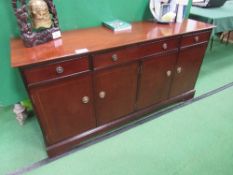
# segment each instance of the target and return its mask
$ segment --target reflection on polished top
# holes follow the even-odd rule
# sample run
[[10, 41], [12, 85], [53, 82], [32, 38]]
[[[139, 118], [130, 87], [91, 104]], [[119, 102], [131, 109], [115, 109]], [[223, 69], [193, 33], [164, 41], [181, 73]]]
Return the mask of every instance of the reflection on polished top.
[[18, 67], [33, 64], [65, 57], [79, 55], [84, 53], [88, 53], [126, 45], [148, 41], [166, 37], [188, 33], [195, 31], [213, 28], [215, 26], [208, 24], [188, 19], [181, 23], [164, 24], [160, 24], [149, 22], [138, 22], [132, 24], [132, 29], [133, 30], [119, 33], [115, 33], [108, 29], [103, 27], [99, 27], [76, 30], [64, 32], [62, 34], [62, 38], [57, 40], [51, 41], [47, 43], [30, 48], [25, 47], [20, 39], [12, 39], [11, 44], [11, 65], [14, 67]]

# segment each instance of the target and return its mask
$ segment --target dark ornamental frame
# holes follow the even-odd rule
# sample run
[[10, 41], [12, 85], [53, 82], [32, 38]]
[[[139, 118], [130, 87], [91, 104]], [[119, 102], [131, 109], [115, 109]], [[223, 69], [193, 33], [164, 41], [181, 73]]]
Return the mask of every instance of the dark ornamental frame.
[[[54, 3], [53, 5], [53, 0], [44, 0], [47, 4], [49, 9], [49, 13], [52, 14], [52, 27], [48, 29], [43, 29], [42, 31], [38, 31], [38, 32], [33, 31], [32, 26], [29, 20], [30, 16], [28, 10], [27, 3], [26, 5], [26, 0], [12, 0], [12, 3], [13, 7], [17, 20], [18, 25], [19, 27], [21, 38], [22, 39], [25, 46], [28, 47], [32, 47], [41, 44], [45, 43], [52, 40], [57, 38], [52, 35], [56, 32], [60, 32], [59, 24], [56, 9]], [[16, 5], [18, 4], [22, 5], [19, 7]], [[58, 36], [59, 38], [59, 33]]]

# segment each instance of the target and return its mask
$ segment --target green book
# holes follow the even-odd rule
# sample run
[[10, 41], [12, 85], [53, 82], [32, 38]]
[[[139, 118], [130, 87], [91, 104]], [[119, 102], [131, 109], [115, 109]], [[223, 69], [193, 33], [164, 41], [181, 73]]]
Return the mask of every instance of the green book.
[[121, 31], [130, 30], [132, 29], [132, 25], [131, 24], [121, 20], [117, 19], [111, 21], [107, 21], [103, 22], [103, 25], [112, 30], [115, 32]]

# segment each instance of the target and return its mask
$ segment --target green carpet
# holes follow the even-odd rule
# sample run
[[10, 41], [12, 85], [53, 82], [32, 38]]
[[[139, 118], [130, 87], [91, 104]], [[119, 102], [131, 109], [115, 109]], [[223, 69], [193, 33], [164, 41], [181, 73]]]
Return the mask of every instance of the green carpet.
[[0, 108], [0, 166], [0, 175], [8, 173], [13, 171], [17, 169], [31, 164], [47, 157], [45, 150], [42, 136], [41, 131], [35, 118], [29, 118], [24, 126], [20, 126], [16, 120], [13, 112], [12, 111], [12, 107], [7, 107], [3, 108]]
[[[30, 165], [47, 157], [43, 141], [42, 135], [35, 117], [29, 119], [24, 126], [19, 126], [15, 119], [15, 115], [11, 112], [12, 110], [10, 106], [6, 108], [0, 108], [0, 130], [1, 128], [0, 137], [1, 142], [0, 145], [0, 175], [5, 174]], [[233, 81], [233, 63], [232, 44], [226, 46], [215, 41], [214, 46], [212, 51], [207, 51], [201, 70], [200, 75], [198, 81], [196, 85], [196, 97], [211, 90], [215, 89], [228, 83]], [[136, 165], [139, 161], [133, 159], [142, 158], [139, 156], [146, 156], [136, 154], [136, 150], [129, 154], [133, 155], [126, 155], [121, 158], [124, 159], [129, 160], [137, 166], [141, 167], [141, 165]], [[114, 146], [106, 150], [110, 152], [118, 148], [125, 149], [120, 147], [126, 146], [131, 140], [126, 141], [128, 142], [124, 141], [121, 145]], [[151, 144], [147, 146], [147, 142], [151, 142], [148, 139], [144, 144], [146, 149], [150, 149]], [[112, 156], [118, 156], [116, 151], [115, 153], [109, 153], [110, 158], [111, 162]], [[77, 152], [79, 154], [84, 154], [86, 150]], [[163, 157], [159, 157], [158, 156], [159, 160], [164, 161]], [[120, 161], [119, 159], [115, 159], [116, 163]], [[150, 155], [148, 155], [148, 161], [150, 161]], [[179, 161], [185, 161], [179, 157]], [[157, 149], [158, 144], [153, 146]], [[226, 146], [229, 144], [223, 145], [220, 144], [219, 146]], [[147, 128], [148, 132], [150, 132], [150, 128]], [[142, 159], [142, 163], [147, 160]], [[158, 163], [152, 162], [153, 165]], [[108, 160], [105, 160], [107, 164], [108, 164]], [[150, 166], [146, 164], [142, 166]], [[101, 162], [96, 163], [101, 165]], [[93, 147], [92, 149], [95, 149], [95, 145]], [[145, 148], [142, 146], [141, 150]], [[163, 145], [164, 147], [170, 145]], [[141, 139], [139, 134], [138, 138]], [[168, 115], [174, 115], [172, 113]], [[81, 168], [82, 164], [81, 162], [80, 166]], [[226, 102], [223, 100], [224, 104]], [[168, 151], [169, 155], [171, 153]], [[166, 169], [168, 167], [163, 167]], [[166, 155], [163, 156], [166, 158]], [[96, 153], [92, 153], [95, 155]], [[91, 157], [88, 158], [92, 159]]]
[[217, 40], [216, 40], [213, 45], [213, 46], [212, 50], [208, 49], [206, 53], [196, 85], [195, 90], [196, 88], [196, 92], [195, 96], [199, 96], [200, 95], [208, 92], [224, 85], [228, 83], [233, 82], [233, 44], [230, 44], [226, 45], [221, 43]]
[[50, 175], [54, 174], [59, 175], [67, 174], [104, 175], [155, 175], [153, 174], [165, 175], [233, 175], [233, 112], [232, 108], [233, 104], [233, 87], [219, 93], [167, 114], [160, 118], [158, 118], [113, 137], [91, 146], [83, 150], [74, 153], [33, 171], [27, 174], [38, 175]]

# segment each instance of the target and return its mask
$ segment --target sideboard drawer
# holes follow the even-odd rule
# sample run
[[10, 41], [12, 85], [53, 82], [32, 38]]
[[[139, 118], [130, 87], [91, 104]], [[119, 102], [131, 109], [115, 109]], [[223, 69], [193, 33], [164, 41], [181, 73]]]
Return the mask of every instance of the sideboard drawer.
[[93, 61], [94, 69], [101, 68], [118, 64], [133, 60], [137, 58], [138, 58], [137, 51], [138, 53], [138, 48], [135, 46], [131, 47], [130, 47], [119, 49], [114, 49], [114, 50], [103, 53], [98, 53], [100, 54], [93, 55]]
[[163, 52], [166, 52], [171, 50], [178, 49], [179, 45], [179, 38], [175, 37], [176, 38], [172, 37], [174, 38], [165, 39], [160, 41], [152, 42], [147, 43], [139, 46], [138, 55], [140, 55], [140, 57], [151, 56], [151, 55]]
[[178, 49], [179, 42], [179, 38], [174, 38], [172, 39], [168, 39], [160, 41], [155, 42], [151, 42], [134, 46], [118, 49], [116, 49], [106, 52], [93, 55], [93, 61], [94, 69], [96, 69], [114, 65], [134, 60], [148, 56], [152, 55], [157, 53], [164, 52], [174, 49]]
[[77, 73], [85, 71], [89, 69], [89, 64], [88, 57], [81, 57], [83, 58], [74, 59], [66, 61], [37, 66], [36, 67], [28, 68], [24, 69], [23, 72], [25, 79], [29, 85], [30, 84], [31, 84], [43, 81], [50, 80], [67, 76]]
[[208, 31], [208, 32], [195, 33], [187, 35], [184, 35], [182, 38], [181, 43], [181, 47], [183, 47], [196, 44], [204, 42], [209, 40], [210, 34], [211, 32]]

